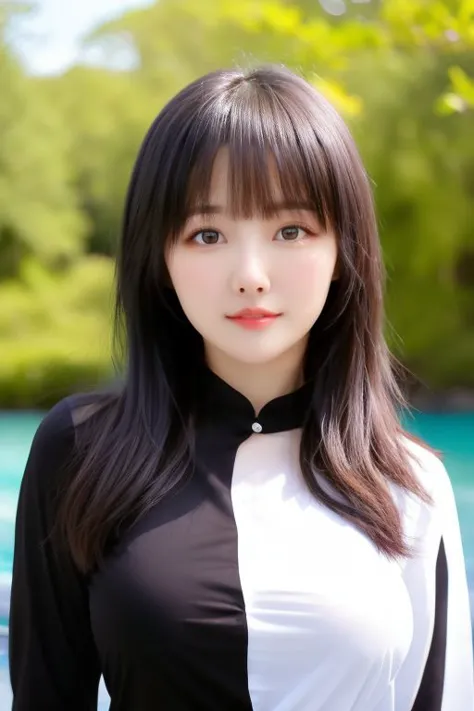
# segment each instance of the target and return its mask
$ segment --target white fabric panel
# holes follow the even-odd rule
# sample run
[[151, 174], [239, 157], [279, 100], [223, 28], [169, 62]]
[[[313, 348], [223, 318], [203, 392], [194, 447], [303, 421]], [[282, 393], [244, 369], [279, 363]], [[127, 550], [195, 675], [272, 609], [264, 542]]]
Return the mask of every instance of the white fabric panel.
[[237, 451], [231, 492], [238, 535], [239, 570], [246, 608], [249, 638], [248, 655], [249, 689], [254, 711], [410, 711], [416, 696], [431, 641], [434, 614], [435, 570], [442, 523], [450, 571], [450, 608], [444, 711], [472, 711], [472, 657], [467, 589], [457, 519], [454, 514], [452, 492], [444, 467], [431, 454], [424, 458], [420, 472], [440, 504], [433, 509], [399, 491], [395, 492], [408, 534], [417, 540], [419, 559], [400, 564], [381, 555], [367, 537], [314, 499], [303, 481], [298, 462], [300, 430], [267, 435], [252, 435]]
[[448, 611], [444, 687], [441, 711], [474, 711], [474, 671], [470, 607], [467, 579], [458, 517], [453, 490], [446, 468], [437, 457], [407, 440], [408, 449], [419, 458], [419, 466], [415, 466], [419, 479], [434, 500], [434, 508], [429, 507], [412, 497], [398, 491], [396, 495], [404, 517], [405, 529], [418, 545], [419, 557], [406, 562], [403, 576], [412, 599], [415, 623], [414, 637], [409, 654], [397, 680], [396, 711], [410, 710], [424, 670], [424, 663], [428, 654], [431, 640], [435, 599], [435, 568], [441, 537], [445, 547], [448, 571]]

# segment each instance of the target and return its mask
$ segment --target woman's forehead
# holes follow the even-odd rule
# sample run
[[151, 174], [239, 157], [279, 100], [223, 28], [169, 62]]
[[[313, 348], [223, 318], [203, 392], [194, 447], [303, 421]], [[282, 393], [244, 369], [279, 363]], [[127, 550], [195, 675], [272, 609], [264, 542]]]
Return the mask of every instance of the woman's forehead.
[[[195, 179], [190, 181], [185, 218], [189, 219], [195, 215], [212, 215], [224, 212], [236, 217], [257, 215], [268, 216], [287, 210], [309, 211], [317, 212], [317, 202], [311, 198], [303, 177], [301, 175], [299, 188], [292, 182], [289, 190], [288, 183], [279, 171], [275, 157], [269, 153], [264, 165], [246, 167], [233, 161], [228, 149], [224, 146], [217, 153], [208, 172], [207, 186], [202, 180]], [[252, 184], [255, 188], [252, 192], [249, 188]]]

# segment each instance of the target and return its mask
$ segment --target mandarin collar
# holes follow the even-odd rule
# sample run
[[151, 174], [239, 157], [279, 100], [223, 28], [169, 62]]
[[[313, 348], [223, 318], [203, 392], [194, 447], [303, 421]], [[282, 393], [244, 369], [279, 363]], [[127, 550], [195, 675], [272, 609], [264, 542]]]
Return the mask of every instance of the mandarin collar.
[[314, 383], [310, 380], [294, 391], [277, 397], [266, 403], [257, 415], [251, 402], [239, 391], [234, 388], [212, 371], [209, 367], [205, 366], [199, 376], [197, 410], [198, 420], [211, 425], [218, 431], [229, 430], [241, 436], [249, 436], [253, 434], [270, 434], [302, 427], [311, 404]]

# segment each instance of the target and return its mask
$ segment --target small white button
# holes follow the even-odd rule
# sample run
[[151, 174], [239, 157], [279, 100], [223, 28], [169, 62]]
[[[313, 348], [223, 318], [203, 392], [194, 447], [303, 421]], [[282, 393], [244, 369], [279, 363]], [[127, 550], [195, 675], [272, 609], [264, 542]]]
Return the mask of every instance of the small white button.
[[252, 424], [252, 428], [253, 432], [257, 433], [261, 433], [263, 428], [261, 424], [257, 422], [255, 422]]

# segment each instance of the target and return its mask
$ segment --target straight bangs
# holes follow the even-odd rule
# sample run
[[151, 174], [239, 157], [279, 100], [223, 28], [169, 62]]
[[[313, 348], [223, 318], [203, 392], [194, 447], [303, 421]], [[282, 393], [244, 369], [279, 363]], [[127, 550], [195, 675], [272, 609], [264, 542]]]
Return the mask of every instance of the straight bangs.
[[218, 152], [222, 149], [227, 151], [229, 169], [227, 207], [232, 218], [271, 217], [280, 209], [307, 209], [315, 212], [323, 229], [334, 223], [335, 204], [328, 157], [318, 137], [314, 119], [309, 115], [307, 101], [298, 105], [294, 95], [290, 97], [276, 92], [261, 80], [257, 83], [248, 79], [231, 82], [225, 93], [210, 98], [191, 123], [184, 141], [176, 151], [176, 164], [173, 168], [172, 190], [166, 203], [174, 206], [167, 221], [169, 228], [168, 235], [174, 242], [190, 215], [210, 213], [209, 196], [213, 165]]

